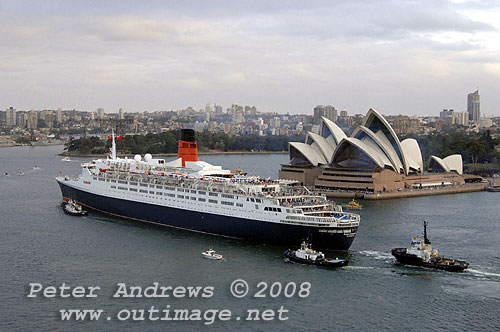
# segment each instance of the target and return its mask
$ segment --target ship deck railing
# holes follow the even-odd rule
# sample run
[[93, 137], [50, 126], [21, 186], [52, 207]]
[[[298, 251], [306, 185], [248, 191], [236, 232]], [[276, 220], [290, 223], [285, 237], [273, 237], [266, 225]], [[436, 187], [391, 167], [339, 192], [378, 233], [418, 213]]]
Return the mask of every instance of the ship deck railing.
[[[291, 190], [276, 192], [268, 192], [252, 191], [243, 185], [255, 186], [256, 185], [275, 184], [279, 185], [279, 181], [262, 179], [261, 181], [254, 180], [246, 181], [226, 181], [220, 182], [208, 177], [202, 179], [195, 177], [190, 177], [185, 174], [182, 176], [177, 177], [165, 175], [146, 174], [125, 172], [115, 170], [103, 172], [97, 171], [91, 175], [103, 178], [126, 180], [132, 182], [145, 183], [158, 185], [171, 186], [202, 190], [209, 190], [215, 192], [249, 196], [250, 197], [266, 198], [277, 199], [279, 205], [286, 207], [297, 207], [304, 205], [300, 200], [319, 198], [302, 189]], [[309, 201], [310, 205], [325, 205], [332, 204], [325, 200], [316, 201]], [[287, 204], [284, 202], [290, 200]]]

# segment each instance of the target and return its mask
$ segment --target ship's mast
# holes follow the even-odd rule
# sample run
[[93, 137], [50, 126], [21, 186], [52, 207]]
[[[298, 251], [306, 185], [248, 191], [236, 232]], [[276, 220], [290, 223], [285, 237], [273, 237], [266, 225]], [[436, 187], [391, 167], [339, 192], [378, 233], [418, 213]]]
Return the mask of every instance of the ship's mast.
[[114, 132], [112, 129], [112, 145], [110, 149], [111, 153], [111, 159], [116, 159], [116, 148]]
[[426, 244], [430, 244], [432, 243], [428, 240], [427, 235], [427, 221], [424, 221], [424, 243]]

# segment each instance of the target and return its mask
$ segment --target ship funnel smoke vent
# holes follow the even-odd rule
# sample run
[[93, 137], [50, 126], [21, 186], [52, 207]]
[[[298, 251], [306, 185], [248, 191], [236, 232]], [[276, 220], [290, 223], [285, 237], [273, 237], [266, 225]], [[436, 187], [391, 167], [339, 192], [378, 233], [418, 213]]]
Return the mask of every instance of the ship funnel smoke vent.
[[178, 158], [182, 158], [182, 167], [185, 167], [185, 161], [192, 162], [198, 161], [198, 152], [197, 145], [195, 137], [195, 131], [192, 129], [181, 129], [181, 139], [179, 140], [178, 151]]
[[195, 136], [195, 131], [192, 129], [181, 129], [181, 140], [187, 142], [194, 142], [196, 141]]

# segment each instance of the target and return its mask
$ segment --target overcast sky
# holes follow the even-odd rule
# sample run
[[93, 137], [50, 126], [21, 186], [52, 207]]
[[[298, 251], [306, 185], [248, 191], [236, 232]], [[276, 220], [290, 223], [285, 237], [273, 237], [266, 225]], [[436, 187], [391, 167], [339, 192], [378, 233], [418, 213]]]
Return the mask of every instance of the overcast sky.
[[310, 113], [316, 104], [330, 104], [351, 114], [364, 113], [371, 107], [385, 114], [436, 115], [445, 107], [465, 112], [467, 95], [479, 86], [482, 113], [500, 116], [500, 1], [453, 1], [449, 0], [405, 1], [400, 0], [252, 1], [233, 0], [223, 1], [196, 0], [192, 1], [48, 1], [0, 0], [0, 110], [12, 106], [19, 110], [32, 109], [74, 108], [91, 111], [103, 106], [106, 112], [116, 112], [120, 107], [130, 112], [181, 109], [188, 107], [203, 108], [206, 103], [217, 103], [226, 108], [233, 103], [256, 106], [259, 111]]

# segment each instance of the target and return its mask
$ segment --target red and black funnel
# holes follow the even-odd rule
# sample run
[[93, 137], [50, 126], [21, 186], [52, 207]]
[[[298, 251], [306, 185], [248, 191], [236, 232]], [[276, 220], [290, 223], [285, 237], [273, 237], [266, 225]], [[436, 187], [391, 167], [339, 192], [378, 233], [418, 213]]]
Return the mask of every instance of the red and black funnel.
[[192, 129], [181, 129], [181, 139], [179, 140], [178, 151], [178, 158], [182, 158], [182, 166], [185, 167], [185, 162], [187, 161], [191, 162], [194, 161], [198, 161], [198, 154], [197, 145], [195, 137], [195, 131]]

